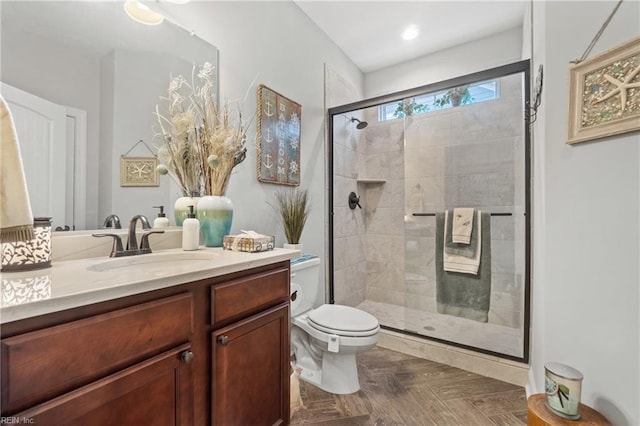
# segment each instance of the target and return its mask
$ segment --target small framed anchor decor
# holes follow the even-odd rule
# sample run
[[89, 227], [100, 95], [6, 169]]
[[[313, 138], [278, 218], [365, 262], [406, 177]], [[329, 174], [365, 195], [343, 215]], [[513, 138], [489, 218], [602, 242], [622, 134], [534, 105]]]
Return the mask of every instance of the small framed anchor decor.
[[262, 182], [295, 186], [300, 185], [300, 150], [301, 128], [301, 115], [302, 109], [301, 105], [289, 99], [264, 85], [260, 84], [258, 88], [258, 114], [257, 133], [260, 138], [258, 145], [257, 163], [257, 180]]
[[[158, 160], [153, 152], [144, 141], [140, 140], [125, 154], [120, 156], [120, 183], [121, 187], [136, 187], [159, 186], [159, 182], [157, 170]], [[132, 157], [126, 156], [140, 143], [144, 144], [147, 149], [155, 156], [152, 157]]]
[[569, 129], [567, 143], [572, 144], [629, 132], [640, 130], [640, 36], [629, 41], [576, 64], [570, 67], [569, 110]]

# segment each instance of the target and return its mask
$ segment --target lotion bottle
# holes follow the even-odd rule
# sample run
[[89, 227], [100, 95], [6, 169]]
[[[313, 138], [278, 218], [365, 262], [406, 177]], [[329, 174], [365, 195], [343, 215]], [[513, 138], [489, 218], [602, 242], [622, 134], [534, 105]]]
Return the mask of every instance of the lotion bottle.
[[171, 225], [170, 224], [169, 220], [164, 212], [164, 206], [154, 206], [154, 208], [159, 208], [160, 210], [158, 214], [153, 223], [153, 228], [167, 228]]
[[200, 231], [200, 224], [194, 212], [194, 206], [190, 204], [189, 208], [189, 212], [186, 219], [184, 221], [182, 227], [182, 250], [188, 251], [197, 250], [199, 245]]

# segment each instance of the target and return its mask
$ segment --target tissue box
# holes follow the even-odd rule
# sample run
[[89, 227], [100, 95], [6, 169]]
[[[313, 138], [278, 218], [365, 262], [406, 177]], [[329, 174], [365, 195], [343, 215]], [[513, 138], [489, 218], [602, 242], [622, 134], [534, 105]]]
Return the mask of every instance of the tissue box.
[[260, 252], [274, 249], [275, 244], [275, 236], [256, 237], [240, 236], [227, 235], [223, 237], [223, 249], [230, 250], [248, 252]]

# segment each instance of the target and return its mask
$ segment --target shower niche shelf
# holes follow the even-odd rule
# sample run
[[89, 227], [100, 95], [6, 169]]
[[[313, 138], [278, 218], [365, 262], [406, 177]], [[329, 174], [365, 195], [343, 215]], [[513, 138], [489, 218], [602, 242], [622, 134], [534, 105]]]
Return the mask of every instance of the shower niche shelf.
[[357, 181], [357, 183], [368, 184], [382, 184], [386, 183], [386, 180], [382, 179], [364, 178], [358, 178]]

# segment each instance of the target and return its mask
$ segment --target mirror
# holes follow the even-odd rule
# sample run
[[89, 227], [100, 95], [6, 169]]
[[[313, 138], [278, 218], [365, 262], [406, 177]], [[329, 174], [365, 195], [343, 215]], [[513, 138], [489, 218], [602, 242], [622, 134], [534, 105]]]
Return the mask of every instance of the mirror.
[[217, 48], [168, 20], [157, 26], [142, 25], [128, 18], [120, 1], [49, 1], [3, 2], [1, 12], [1, 63], [2, 93], [14, 115], [34, 216], [53, 216], [53, 228], [84, 229], [99, 229], [107, 215], [117, 214], [124, 224], [136, 214], [145, 214], [151, 221], [155, 215], [154, 206], [163, 205], [168, 213], [179, 193], [167, 176], [160, 177], [158, 186], [120, 186], [120, 157], [152, 157], [158, 143], [153, 139], [157, 121], [154, 114], [156, 105], [166, 93], [170, 76], [183, 75], [190, 82], [194, 64], [211, 63], [217, 68], [218, 56]]
[[[529, 101], [529, 61], [523, 61], [430, 85], [329, 109], [329, 208], [330, 248], [329, 265], [330, 301], [356, 307], [374, 315], [383, 328], [525, 363], [529, 357], [530, 219], [530, 144], [526, 112]], [[455, 208], [470, 208], [481, 211], [480, 217], [470, 213], [468, 224], [473, 227], [476, 240], [452, 241]], [[359, 202], [356, 206], [350, 202], [354, 192]]]

